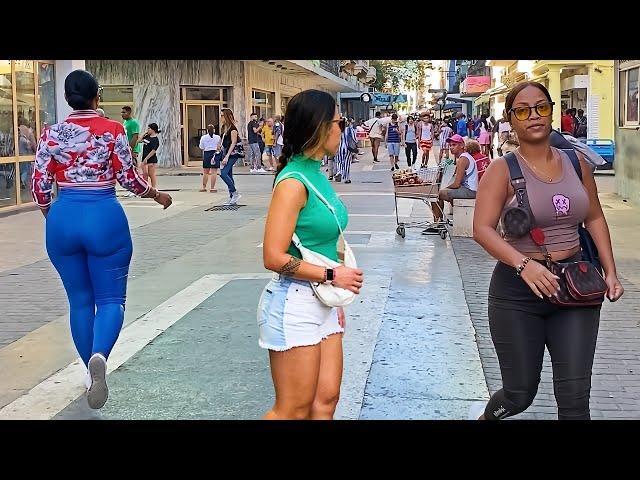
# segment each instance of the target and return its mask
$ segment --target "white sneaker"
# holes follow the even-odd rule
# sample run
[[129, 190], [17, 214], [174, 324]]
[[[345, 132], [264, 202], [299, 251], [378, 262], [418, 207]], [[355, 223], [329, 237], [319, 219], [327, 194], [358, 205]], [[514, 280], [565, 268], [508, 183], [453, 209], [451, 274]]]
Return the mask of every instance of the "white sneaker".
[[132, 197], [136, 197], [136, 195], [132, 192], [127, 192], [129, 193], [125, 196], [128, 198]]
[[230, 197], [223, 205], [225, 206], [232, 205], [232, 197]]
[[238, 201], [242, 196], [241, 194], [240, 194], [236, 191], [232, 196], [230, 200], [230, 205], [236, 205]]
[[267, 171], [263, 168], [261, 168], [257, 170], [257, 173], [267, 173]]
[[468, 414], [468, 420], [478, 420], [484, 413], [488, 401], [477, 401], [472, 403], [469, 409]]
[[251, 172], [252, 174], [257, 172], [255, 169], [251, 168], [250, 170], [250, 174]]
[[95, 409], [99, 409], [103, 407], [107, 400], [108, 396], [108, 387], [106, 381], [106, 359], [101, 353], [95, 353], [90, 359], [88, 365], [88, 371], [90, 376], [91, 384], [87, 392], [87, 400], [90, 408]]

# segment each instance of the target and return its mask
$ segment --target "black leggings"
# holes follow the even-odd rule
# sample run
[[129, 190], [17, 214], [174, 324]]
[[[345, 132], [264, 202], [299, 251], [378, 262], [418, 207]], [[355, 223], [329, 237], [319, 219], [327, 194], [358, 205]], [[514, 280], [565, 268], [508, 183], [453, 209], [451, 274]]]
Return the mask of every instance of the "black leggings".
[[[498, 420], [521, 413], [530, 406], [536, 396], [542, 367], [545, 344], [549, 351], [552, 363], [554, 392], [558, 408], [558, 419], [563, 420], [573, 419], [590, 420], [589, 402], [591, 385], [591, 374], [599, 325], [600, 307], [560, 307], [535, 296], [523, 280], [517, 277], [514, 269], [502, 263], [498, 263], [493, 274], [490, 287], [488, 312], [490, 331], [500, 365], [503, 387], [492, 396], [485, 409], [484, 417], [488, 420]], [[578, 259], [572, 258], [565, 261], [574, 261]]]
[[[410, 168], [416, 161], [417, 157], [417, 143], [413, 142], [415, 143], [406, 143], [405, 146], [405, 151], [407, 159], [407, 163]], [[413, 158], [411, 161], [411, 154], [413, 151]]]

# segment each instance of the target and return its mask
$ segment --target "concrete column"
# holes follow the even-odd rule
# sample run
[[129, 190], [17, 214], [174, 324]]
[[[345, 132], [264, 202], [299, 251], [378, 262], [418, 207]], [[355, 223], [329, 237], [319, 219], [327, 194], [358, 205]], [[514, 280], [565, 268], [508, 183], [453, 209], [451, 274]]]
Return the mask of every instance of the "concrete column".
[[560, 65], [549, 65], [547, 77], [548, 83], [548, 89], [553, 101], [555, 103], [553, 112], [552, 125], [554, 129], [561, 129], [561, 116], [562, 112], [561, 103], [561, 94]]
[[56, 96], [56, 106], [57, 120], [62, 121], [71, 113], [72, 109], [66, 102], [64, 92], [64, 82], [69, 73], [78, 69], [85, 69], [85, 60], [55, 60], [55, 74]]
[[588, 137], [591, 138], [614, 139], [614, 127], [615, 123], [614, 110], [615, 95], [614, 94], [614, 74], [613, 61], [603, 61], [601, 62], [595, 62], [589, 65], [589, 81], [587, 101], [587, 105]]

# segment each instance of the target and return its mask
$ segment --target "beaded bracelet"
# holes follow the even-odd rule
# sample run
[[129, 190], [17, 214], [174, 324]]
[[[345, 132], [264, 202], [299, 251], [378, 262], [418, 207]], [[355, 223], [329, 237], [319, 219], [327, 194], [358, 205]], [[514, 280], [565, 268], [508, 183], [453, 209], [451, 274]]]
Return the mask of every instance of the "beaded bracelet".
[[528, 263], [531, 259], [531, 257], [527, 257], [522, 260], [522, 263], [516, 266], [516, 274], [517, 276], [521, 276], [522, 271], [523, 271]]

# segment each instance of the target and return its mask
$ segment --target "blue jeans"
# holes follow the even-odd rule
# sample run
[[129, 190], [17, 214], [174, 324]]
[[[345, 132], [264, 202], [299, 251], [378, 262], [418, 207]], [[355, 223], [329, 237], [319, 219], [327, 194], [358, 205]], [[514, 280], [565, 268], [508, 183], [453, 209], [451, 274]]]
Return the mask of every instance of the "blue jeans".
[[222, 169], [220, 175], [222, 179], [228, 187], [230, 196], [234, 194], [236, 190], [235, 184], [233, 178], [233, 174], [232, 170], [234, 165], [239, 157], [234, 155], [231, 155], [226, 165]]
[[60, 276], [68, 297], [70, 308], [70, 323], [73, 340], [81, 359], [87, 365], [92, 354], [99, 353], [108, 358], [123, 325], [128, 273], [132, 252], [132, 243], [128, 222], [123, 209], [115, 197], [115, 188], [104, 190], [61, 188], [58, 199], [52, 204], [46, 220], [46, 246], [49, 257]]

